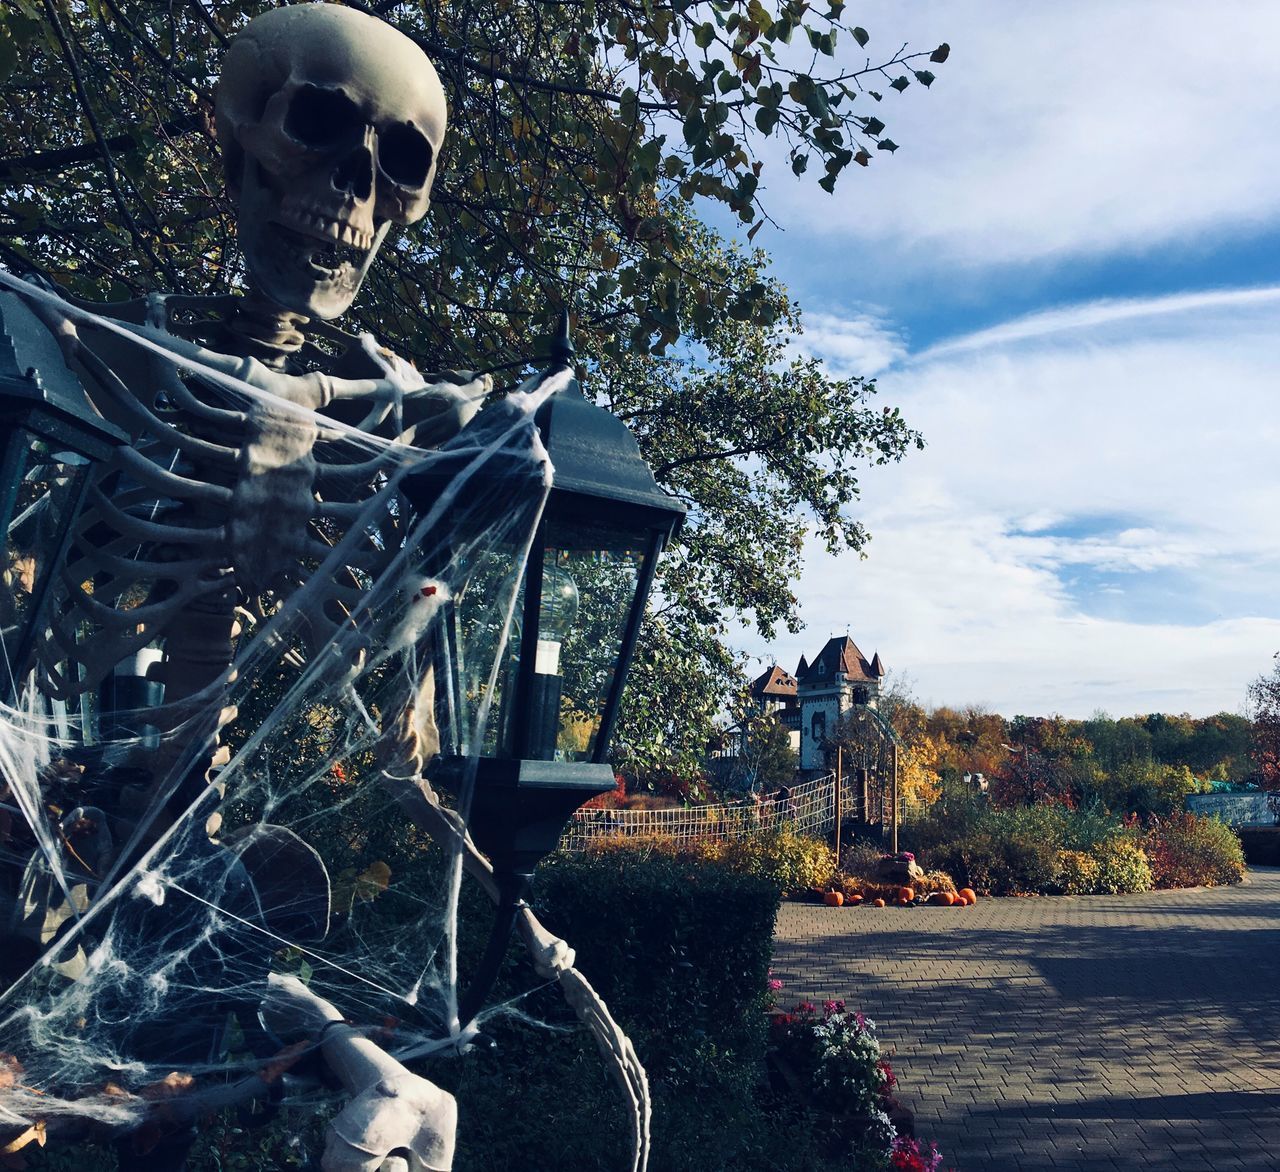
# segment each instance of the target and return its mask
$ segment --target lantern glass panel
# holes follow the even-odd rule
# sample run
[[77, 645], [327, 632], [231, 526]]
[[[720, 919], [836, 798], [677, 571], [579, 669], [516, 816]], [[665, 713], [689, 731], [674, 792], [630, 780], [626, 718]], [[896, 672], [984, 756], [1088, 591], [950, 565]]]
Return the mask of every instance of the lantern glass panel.
[[[457, 714], [456, 728], [449, 730], [447, 751], [465, 756], [512, 757], [521, 643], [521, 615], [523, 611], [524, 581], [520, 571], [523, 551], [512, 544], [501, 542], [470, 555], [470, 573], [454, 601], [454, 646], [449, 650], [456, 664], [456, 693], [452, 701]], [[492, 678], [494, 690], [487, 708], [485, 704]]]
[[535, 690], [544, 704], [556, 703], [554, 752], [530, 754], [568, 761], [591, 761], [603, 711], [617, 671], [628, 620], [634, 603], [645, 556], [645, 539], [638, 535], [631, 536], [587, 522], [551, 522], [547, 523], [543, 557], [542, 587], [537, 650], [534, 669]]
[[22, 430], [10, 436], [11, 446], [6, 454], [1, 515], [5, 524], [4, 556], [0, 576], [0, 643], [3, 649], [5, 681], [11, 683], [28, 669], [30, 652], [39, 631], [37, 614], [49, 586], [51, 570], [64, 550], [66, 535], [82, 496], [90, 464], [84, 457], [59, 448]]

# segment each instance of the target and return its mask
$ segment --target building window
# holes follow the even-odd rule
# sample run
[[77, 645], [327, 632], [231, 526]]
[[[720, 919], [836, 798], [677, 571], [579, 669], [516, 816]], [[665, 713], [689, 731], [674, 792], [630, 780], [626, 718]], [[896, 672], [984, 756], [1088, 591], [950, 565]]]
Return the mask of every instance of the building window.
[[865, 686], [859, 685], [854, 688], [852, 696], [854, 704], [864, 705], [868, 704], [870, 699], [869, 689]]
[[826, 713], [816, 713], [812, 716], [811, 725], [811, 733], [814, 740], [819, 743], [825, 738], [826, 732]]

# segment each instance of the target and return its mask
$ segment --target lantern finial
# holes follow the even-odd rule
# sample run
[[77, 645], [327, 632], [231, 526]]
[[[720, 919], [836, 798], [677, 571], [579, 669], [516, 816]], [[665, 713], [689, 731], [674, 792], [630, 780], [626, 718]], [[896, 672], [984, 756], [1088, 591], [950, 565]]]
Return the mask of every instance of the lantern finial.
[[561, 370], [572, 368], [575, 351], [570, 334], [570, 316], [567, 306], [561, 310], [556, 334], [552, 340], [548, 373], [555, 373]]

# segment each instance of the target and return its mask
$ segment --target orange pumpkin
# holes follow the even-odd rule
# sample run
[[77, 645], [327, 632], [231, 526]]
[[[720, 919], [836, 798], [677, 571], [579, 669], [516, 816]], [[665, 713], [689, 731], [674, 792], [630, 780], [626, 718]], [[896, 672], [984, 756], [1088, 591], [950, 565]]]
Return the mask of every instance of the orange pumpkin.
[[873, 901], [872, 906], [879, 908], [882, 908], [886, 906], [886, 901], [882, 898], [878, 898]]
[[953, 906], [967, 906], [969, 902], [968, 898], [962, 892], [955, 895], [953, 901]]
[[965, 887], [960, 892], [966, 899], [968, 904], [975, 904], [977, 901], [976, 893], [971, 888]]
[[915, 895], [913, 888], [905, 886], [899, 889], [897, 893], [897, 899], [902, 903], [909, 903], [914, 901]]
[[931, 894], [928, 898], [927, 903], [937, 906], [951, 906], [955, 901], [955, 896], [948, 892], [944, 891], [939, 891]]
[[825, 906], [838, 907], [843, 906], [844, 900], [843, 894], [839, 891], [832, 891], [825, 892], [824, 899]]
[[863, 902], [863, 896], [858, 893], [853, 893], [846, 898], [845, 903], [851, 906], [857, 906]]

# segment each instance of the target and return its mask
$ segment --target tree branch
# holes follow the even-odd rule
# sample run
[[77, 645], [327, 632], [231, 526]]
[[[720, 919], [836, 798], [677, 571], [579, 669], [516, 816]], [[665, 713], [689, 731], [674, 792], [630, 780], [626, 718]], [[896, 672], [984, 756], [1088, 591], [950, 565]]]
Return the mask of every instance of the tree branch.
[[[0, 181], [61, 170], [67, 167], [88, 162], [103, 162], [103, 146], [110, 155], [125, 153], [138, 147], [137, 138], [127, 133], [72, 147], [34, 153], [0, 160]], [[167, 137], [179, 137], [200, 129], [203, 123], [199, 116], [189, 116], [161, 124], [158, 129]]]

